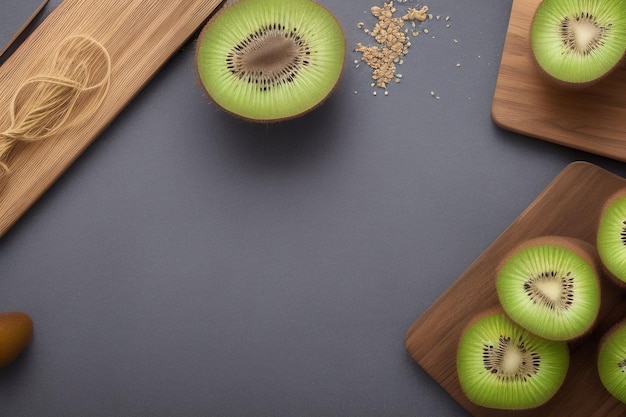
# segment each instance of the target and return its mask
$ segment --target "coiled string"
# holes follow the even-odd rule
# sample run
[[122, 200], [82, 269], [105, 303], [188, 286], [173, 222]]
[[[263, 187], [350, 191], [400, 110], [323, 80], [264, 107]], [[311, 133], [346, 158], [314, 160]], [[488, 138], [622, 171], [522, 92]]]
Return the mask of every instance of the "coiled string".
[[9, 113], [10, 127], [0, 133], [0, 182], [11, 172], [7, 161], [11, 152], [18, 142], [35, 142], [51, 137], [67, 127], [77, 124], [89, 117], [100, 107], [109, 90], [111, 71], [111, 59], [106, 49], [98, 42], [87, 36], [73, 36], [64, 40], [57, 49], [50, 64], [41, 74], [28, 79], [18, 88], [10, 104]]

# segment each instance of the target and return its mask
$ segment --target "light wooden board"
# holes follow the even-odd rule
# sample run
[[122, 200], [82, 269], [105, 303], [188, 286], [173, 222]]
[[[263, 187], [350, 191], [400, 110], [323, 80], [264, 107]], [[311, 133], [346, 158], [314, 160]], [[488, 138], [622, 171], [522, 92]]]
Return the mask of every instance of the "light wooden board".
[[513, 0], [511, 13], [492, 105], [492, 117], [496, 124], [505, 129], [555, 143], [619, 160], [626, 161], [626, 106], [623, 101], [626, 90], [626, 62], [616, 71], [599, 83], [581, 91], [566, 91], [549, 83], [540, 75], [535, 67], [530, 49], [529, 34], [532, 17], [541, 0]]
[[0, 56], [4, 53], [43, 8], [48, 0], [4, 0], [0, 14]]
[[571, 361], [566, 381], [555, 397], [538, 409], [522, 411], [500, 411], [477, 406], [468, 401], [460, 389], [456, 373], [456, 349], [462, 331], [472, 317], [479, 312], [499, 306], [495, 289], [495, 269], [505, 254], [525, 239], [549, 234], [571, 236], [594, 243], [597, 225], [603, 202], [615, 191], [626, 186], [626, 180], [587, 162], [576, 162], [566, 167], [535, 200], [472, 265], [468, 268], [430, 308], [419, 317], [407, 331], [405, 343], [408, 354], [457, 401], [475, 417], [499, 416], [586, 417], [616, 417], [626, 415], [626, 406], [611, 397], [601, 385], [595, 366], [595, 358], [598, 339], [605, 330], [620, 319], [626, 317], [626, 296], [603, 276], [602, 307], [597, 329], [585, 339], [570, 345]]
[[9, 58], [0, 69], [0, 129], [5, 129], [11, 124], [6, 110], [18, 85], [31, 76], [38, 75], [59, 44], [68, 37], [75, 35], [88, 35], [101, 42], [111, 56], [112, 69], [110, 90], [103, 104], [91, 118], [64, 131], [58, 135], [35, 144], [18, 146], [12, 154], [9, 163], [12, 173], [0, 195], [0, 236], [4, 234], [97, 137], [164, 64], [203, 24], [219, 5], [222, 0], [135, 0], [113, 1], [91, 0], [64, 0]]

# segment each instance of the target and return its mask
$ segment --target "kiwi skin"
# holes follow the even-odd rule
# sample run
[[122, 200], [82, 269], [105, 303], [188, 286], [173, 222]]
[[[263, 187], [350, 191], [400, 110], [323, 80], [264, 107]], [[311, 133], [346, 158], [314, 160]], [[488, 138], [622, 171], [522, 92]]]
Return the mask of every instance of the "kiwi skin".
[[[562, 341], [549, 341], [533, 334], [509, 319], [500, 306], [484, 310], [473, 316], [465, 326], [461, 333], [456, 355], [457, 377], [463, 393], [469, 401], [479, 406], [493, 409], [508, 410], [515, 410], [534, 409], [548, 402], [558, 391], [564, 382], [568, 371], [570, 358], [568, 344]], [[522, 347], [528, 349], [532, 353], [532, 349], [537, 347], [547, 349], [537, 358], [540, 360], [539, 367], [544, 374], [542, 378], [554, 378], [552, 382], [537, 380], [538, 376], [533, 374], [519, 374], [512, 378], [503, 374], [503, 379], [494, 379], [496, 372], [486, 368], [484, 363], [476, 366], [475, 360], [470, 353], [462, 351], [475, 349], [477, 340], [469, 335], [477, 330], [472, 327], [480, 325], [480, 321], [493, 319], [524, 338]], [[524, 393], [515, 392], [514, 387], [520, 387], [522, 382], [536, 385], [527, 385]], [[482, 356], [484, 361], [485, 352], [483, 343]], [[499, 336], [511, 337], [510, 333]]]
[[[603, 229], [609, 225], [604, 223], [609, 221], [606, 217], [608, 211], [618, 200], [626, 198], [626, 188], [623, 188], [616, 191], [607, 198], [602, 207], [597, 229], [596, 244], [598, 251], [602, 269], [605, 274], [611, 282], [623, 290], [626, 290], [626, 266], [623, 270], [614, 264], [617, 262], [609, 257], [618, 255], [613, 254], [607, 254], [604, 241], [608, 238], [606, 234], [608, 232]], [[624, 250], [623, 256], [626, 256], [626, 247]], [[626, 221], [626, 216], [623, 220]]]
[[[299, 112], [279, 117], [251, 117], [232, 109], [222, 105], [219, 100], [212, 96], [199, 75], [198, 81], [211, 101], [219, 108], [232, 116], [249, 122], [266, 124], [282, 122], [298, 118], [313, 111], [325, 103], [330, 96], [334, 94], [343, 76], [343, 70], [346, 51], [346, 45], [345, 36], [339, 22], [331, 12], [314, 0], [308, 0], [309, 2], [317, 5], [327, 11], [329, 16], [340, 33], [342, 44], [338, 51], [341, 53], [341, 68], [337, 75], [333, 85], [326, 93], [325, 96], [319, 98], [315, 103]], [[234, 7], [240, 6], [242, 3], [256, 1], [254, 0], [238, 0], [234, 1], [227, 1], [211, 18], [200, 32], [195, 51], [195, 60], [198, 64], [201, 45], [205, 42], [211, 42], [211, 40], [206, 40], [206, 34], [209, 30], [211, 21]]]
[[[591, 86], [603, 80], [616, 71], [625, 62], [626, 52], [626, 13], [620, 9], [621, 5], [616, 2], [609, 4], [611, 0], [595, 0], [591, 6], [588, 3], [581, 5], [581, 9], [585, 7], [604, 7], [609, 15], [615, 14], [615, 22], [619, 23], [618, 33], [609, 35], [619, 38], [614, 44], [621, 41], [621, 47], [615, 46], [611, 52], [617, 54], [619, 49], [619, 56], [611, 55], [614, 61], [612, 66], [608, 68], [602, 73], [597, 73], [592, 79], [591, 76], [585, 77], [585, 81], [569, 79], [569, 76], [560, 74], [553, 70], [546, 70], [540, 61], [542, 61], [546, 58], [538, 58], [537, 37], [535, 31], [540, 32], [536, 27], [539, 20], [538, 16], [546, 17], [548, 8], [558, 10], [556, 6], [570, 5], [566, 1], [560, 0], [543, 0], [537, 8], [531, 22], [529, 33], [531, 48], [531, 55], [536, 69], [542, 78], [554, 86], [569, 90], [580, 90]], [[560, 54], [558, 50], [554, 50], [551, 56], [559, 56]], [[575, 7], [580, 5], [574, 0], [570, 3]], [[587, 56], [596, 56], [595, 51], [591, 51]], [[606, 61], [608, 57], [606, 52], [601, 60]], [[581, 65], [581, 70], [575, 72], [581, 74], [583, 70]], [[599, 57], [594, 61], [600, 61]], [[618, 26], [612, 24], [611, 27]], [[607, 48], [603, 44], [602, 48]]]
[[28, 314], [18, 311], [13, 312], [6, 312], [0, 313], [0, 368], [4, 368], [13, 362], [30, 343], [33, 336], [33, 323], [32, 319]]
[[[554, 340], [577, 341], [588, 335], [594, 329], [600, 314], [601, 302], [602, 285], [600, 264], [595, 246], [590, 243], [577, 238], [564, 236], [548, 235], [528, 239], [512, 249], [502, 260], [497, 269], [496, 287], [498, 295], [504, 310], [509, 317], [523, 327], [532, 332], [544, 338]], [[596, 290], [598, 294], [593, 311], [589, 313], [593, 319], [588, 321], [586, 327], [577, 333], [569, 333], [565, 334], [549, 328], [546, 325], [546, 320], [540, 323], [527, 323], [522, 313], [509, 310], [507, 303], [502, 303], [502, 290], [499, 278], [500, 273], [510, 259], [521, 251], [528, 248], [541, 245], [545, 245], [561, 247], [579, 256], [590, 268], [595, 278]]]

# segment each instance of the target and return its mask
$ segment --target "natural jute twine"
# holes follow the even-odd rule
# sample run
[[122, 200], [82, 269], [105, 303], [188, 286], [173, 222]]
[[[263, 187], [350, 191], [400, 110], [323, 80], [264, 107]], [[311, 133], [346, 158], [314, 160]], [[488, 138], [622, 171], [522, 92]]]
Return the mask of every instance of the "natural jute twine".
[[11, 152], [19, 141], [29, 143], [52, 137], [60, 131], [83, 121], [94, 113], [102, 103], [109, 90], [111, 70], [111, 60], [107, 51], [100, 43], [88, 36], [72, 36], [64, 40], [57, 49], [51, 61], [41, 74], [28, 79], [19, 86], [11, 101], [9, 111], [10, 127], [0, 133], [0, 182], [11, 172], [7, 161]]

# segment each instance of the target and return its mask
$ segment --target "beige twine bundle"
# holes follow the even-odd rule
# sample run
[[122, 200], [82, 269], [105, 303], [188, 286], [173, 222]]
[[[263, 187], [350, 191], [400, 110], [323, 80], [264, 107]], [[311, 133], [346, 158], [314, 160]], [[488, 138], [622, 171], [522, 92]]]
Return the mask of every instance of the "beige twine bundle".
[[103, 102], [109, 88], [111, 69], [111, 59], [106, 49], [98, 42], [88, 36], [73, 36], [64, 40], [55, 53], [51, 62], [42, 74], [30, 78], [20, 85], [11, 101], [9, 110], [10, 128], [0, 133], [0, 181], [10, 172], [7, 160], [11, 152], [18, 142], [30, 143], [51, 137], [63, 129], [81, 122], [95, 112]]

